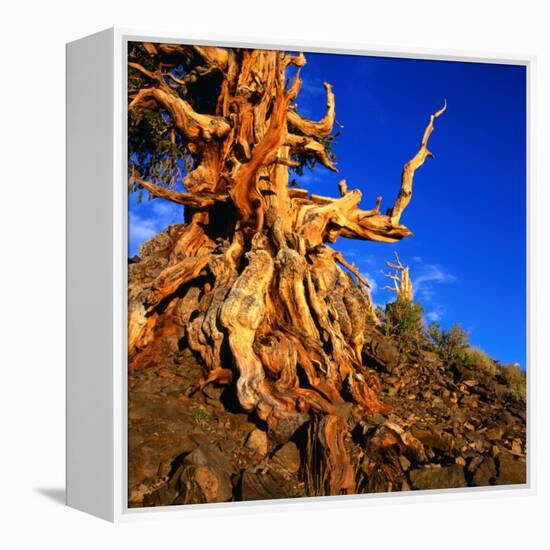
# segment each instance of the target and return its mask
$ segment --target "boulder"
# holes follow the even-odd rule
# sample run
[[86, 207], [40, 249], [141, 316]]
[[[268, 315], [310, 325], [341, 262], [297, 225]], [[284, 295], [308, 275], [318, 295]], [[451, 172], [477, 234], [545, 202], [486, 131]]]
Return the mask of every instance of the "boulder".
[[247, 470], [243, 474], [241, 484], [241, 498], [246, 501], [251, 500], [266, 500], [282, 498], [290, 498], [300, 496], [295, 478], [287, 479], [280, 473], [274, 470], [260, 471]]
[[412, 434], [415, 437], [424, 445], [443, 452], [447, 451], [453, 446], [453, 439], [451, 435], [440, 430], [429, 429], [427, 428], [414, 427], [410, 429]]
[[445, 467], [427, 467], [410, 471], [410, 480], [413, 488], [418, 490], [435, 489], [441, 489], [463, 487], [467, 486], [463, 468], [457, 464]]
[[226, 472], [221, 471], [209, 466], [196, 466], [184, 463], [169, 482], [167, 486], [174, 486], [177, 492], [177, 497], [173, 500], [172, 504], [191, 504], [206, 503], [225, 502], [231, 500], [233, 495], [233, 489], [231, 481]]
[[230, 480], [224, 473], [216, 470], [208, 466], [200, 466], [195, 469], [195, 478], [196, 482], [200, 488], [206, 502], [224, 502], [230, 500], [232, 496], [232, 488]]
[[521, 458], [517, 458], [505, 451], [501, 451], [497, 457], [499, 467], [498, 470], [498, 476], [495, 481], [497, 485], [526, 484], [526, 461]]
[[398, 366], [400, 358], [399, 350], [391, 339], [378, 332], [375, 328], [369, 326], [365, 332], [365, 342], [363, 350], [366, 356], [371, 359], [380, 366], [391, 372], [395, 368]]
[[301, 459], [299, 450], [294, 442], [288, 442], [275, 452], [272, 459], [274, 463], [280, 466], [287, 471], [294, 474], [299, 472], [301, 465]]
[[481, 463], [475, 471], [472, 481], [473, 486], [487, 486], [493, 484], [496, 478], [496, 467], [495, 462], [493, 458], [488, 457], [483, 459]]
[[231, 499], [233, 494], [233, 488], [230, 477], [234, 474], [233, 468], [223, 453], [203, 435], [195, 434], [191, 437], [198, 446], [184, 459], [182, 470], [177, 476], [179, 481], [178, 488], [181, 495], [177, 498], [182, 503], [209, 502], [224, 502]]

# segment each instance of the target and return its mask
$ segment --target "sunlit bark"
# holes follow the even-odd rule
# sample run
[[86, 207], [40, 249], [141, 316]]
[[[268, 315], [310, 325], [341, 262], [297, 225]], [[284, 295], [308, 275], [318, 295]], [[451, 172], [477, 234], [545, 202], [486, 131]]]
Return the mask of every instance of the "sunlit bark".
[[[132, 61], [129, 69], [140, 72], [148, 84], [129, 98], [129, 109], [163, 109], [197, 161], [184, 179], [185, 193], [148, 182], [135, 172], [132, 182], [156, 197], [186, 206], [186, 226], [171, 244], [170, 261], [143, 296], [131, 293], [129, 317], [130, 370], [151, 366], [165, 345], [175, 349], [184, 342], [201, 358], [205, 369], [204, 384], [217, 380], [233, 383], [242, 409], [255, 412], [267, 424], [270, 437], [279, 442], [287, 440], [303, 424], [315, 418], [331, 494], [354, 491], [354, 475], [345, 441], [350, 427], [360, 417], [388, 409], [365, 377], [363, 362], [365, 334], [375, 318], [367, 282], [354, 265], [328, 246], [340, 237], [393, 243], [412, 234], [399, 220], [411, 198], [413, 174], [430, 154], [427, 145], [435, 120], [445, 108], [432, 115], [416, 156], [405, 165], [399, 195], [387, 214], [380, 213], [381, 197], [375, 199], [370, 210], [360, 208], [362, 193], [341, 181], [339, 197], [320, 196], [289, 186], [288, 168], [299, 164], [305, 154], [330, 170], [337, 170], [326, 144], [335, 120], [336, 105], [331, 86], [326, 83], [327, 105], [325, 117], [315, 122], [300, 115], [293, 104], [301, 87], [300, 71], [305, 63], [304, 55], [292, 56], [277, 51], [241, 50], [146, 43], [145, 49], [159, 68], [153, 72]], [[191, 100], [175, 89], [214, 71], [221, 73], [221, 85], [214, 113], [197, 113]], [[184, 77], [175, 77], [165, 67], [190, 57], [200, 60], [198, 68]], [[287, 67], [296, 67], [292, 80], [287, 82]]]

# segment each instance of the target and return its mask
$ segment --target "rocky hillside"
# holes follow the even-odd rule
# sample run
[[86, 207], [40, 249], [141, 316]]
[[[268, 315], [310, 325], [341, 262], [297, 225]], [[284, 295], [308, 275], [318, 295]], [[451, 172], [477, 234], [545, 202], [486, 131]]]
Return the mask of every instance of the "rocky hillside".
[[[388, 413], [369, 416], [349, 415], [350, 431], [346, 446], [352, 456], [356, 472], [356, 493], [362, 493], [518, 484], [526, 482], [526, 408], [524, 393], [514, 391], [499, 368], [491, 370], [458, 361], [444, 363], [433, 346], [404, 344], [399, 338], [385, 336], [375, 325], [368, 325], [364, 350], [365, 376], [388, 407]], [[169, 345], [158, 345], [148, 367], [129, 373], [129, 506], [134, 507], [323, 495], [323, 468], [306, 422], [287, 442], [273, 441], [258, 417], [241, 412], [231, 385], [204, 384], [202, 366], [185, 345], [176, 339]], [[142, 247], [140, 258], [132, 259], [129, 268], [129, 300], [147, 291], [148, 285], [166, 264], [165, 246], [181, 226], [173, 226]]]

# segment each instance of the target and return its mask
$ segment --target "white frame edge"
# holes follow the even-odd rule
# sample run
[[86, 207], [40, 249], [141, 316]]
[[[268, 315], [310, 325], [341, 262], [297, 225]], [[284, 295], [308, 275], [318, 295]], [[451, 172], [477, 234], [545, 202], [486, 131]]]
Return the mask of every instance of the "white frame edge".
[[[533, 252], [535, 248], [535, 135], [534, 130], [536, 57], [532, 55], [511, 55], [427, 50], [419, 48], [391, 48], [360, 44], [302, 41], [285, 42], [277, 39], [238, 39], [227, 37], [214, 40], [186, 33], [186, 38], [177, 37], [177, 33], [163, 34], [131, 29], [113, 28], [103, 32], [113, 34], [113, 47], [112, 174], [112, 233], [113, 299], [111, 303], [113, 316], [112, 359], [113, 430], [112, 435], [112, 514], [95, 514], [115, 522], [167, 518], [189, 519], [206, 515], [215, 516], [309, 509], [314, 506], [326, 509], [355, 508], [361, 506], [386, 505], [394, 502], [411, 503], [419, 501], [438, 502], [476, 498], [499, 498], [505, 496], [527, 496], [536, 494], [536, 445], [533, 437], [536, 427], [534, 413], [536, 409], [535, 320], [533, 296], [537, 284]], [[129, 509], [127, 505], [127, 257], [128, 250], [127, 171], [127, 119], [126, 98], [127, 41], [157, 41], [224, 46], [253, 47], [311, 52], [469, 62], [523, 65], [527, 71], [527, 180], [527, 327], [528, 429], [527, 483], [523, 485], [410, 492], [406, 493], [370, 494], [335, 497], [321, 497], [213, 504], [170, 506], [155, 508]], [[69, 469], [69, 432], [68, 428], [68, 465]], [[72, 390], [67, 386], [67, 398]], [[67, 488], [70, 495], [69, 479]], [[67, 234], [71, 230], [68, 223]]]

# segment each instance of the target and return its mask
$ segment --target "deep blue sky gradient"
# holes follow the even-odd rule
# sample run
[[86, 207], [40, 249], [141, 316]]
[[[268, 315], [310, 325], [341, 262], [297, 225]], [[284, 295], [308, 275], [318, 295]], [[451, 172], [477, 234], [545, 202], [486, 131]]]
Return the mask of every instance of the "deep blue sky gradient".
[[[337, 196], [337, 181], [345, 177], [350, 189], [359, 188], [363, 194], [362, 208], [373, 208], [377, 195], [383, 195], [382, 210], [391, 206], [398, 191], [403, 164], [416, 153], [429, 118], [447, 99], [448, 109], [437, 121], [428, 148], [436, 155], [415, 172], [413, 199], [400, 220], [415, 234], [395, 245], [340, 239], [336, 245], [373, 282], [373, 300], [380, 305], [393, 298], [392, 293], [382, 288], [391, 281], [384, 278], [385, 260], [391, 260], [395, 249], [404, 263], [410, 264], [416, 299], [424, 306], [427, 320], [438, 320], [445, 328], [458, 321], [470, 332], [471, 341], [502, 362], [519, 362], [525, 369], [526, 349], [526, 76], [524, 67], [503, 65], [322, 54], [306, 54], [308, 64], [302, 69], [303, 85], [298, 100], [298, 111], [315, 119], [323, 116], [326, 102], [322, 81], [330, 81], [335, 91], [337, 120], [343, 127], [334, 147], [339, 173], [334, 174], [320, 166], [296, 180], [312, 192]], [[181, 222], [182, 208], [158, 199], [138, 205], [133, 195], [130, 199], [130, 255], [136, 254], [141, 243], [170, 224]]]

